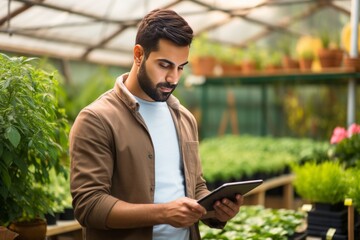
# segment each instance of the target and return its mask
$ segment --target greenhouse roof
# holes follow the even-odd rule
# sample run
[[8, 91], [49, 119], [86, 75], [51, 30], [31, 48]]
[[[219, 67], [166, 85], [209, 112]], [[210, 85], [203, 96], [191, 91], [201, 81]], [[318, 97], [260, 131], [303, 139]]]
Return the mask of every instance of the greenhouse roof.
[[208, 37], [213, 41], [240, 47], [244, 47], [251, 43], [275, 33], [288, 34], [298, 36], [310, 34], [312, 30], [309, 26], [320, 27], [327, 24], [331, 27], [331, 20], [326, 19], [319, 25], [318, 21], [303, 24], [309, 17], [320, 14], [323, 10], [327, 11], [327, 16], [333, 16], [339, 14], [344, 17], [344, 22], [348, 21], [351, 13], [351, 0], [325, 0], [186, 0], [100, 0], [83, 0], [79, 1], [69, 0], [0, 0], [0, 50], [12, 52], [54, 57], [64, 59], [86, 61], [113, 65], [130, 66], [132, 62], [132, 50], [138, 22], [149, 11], [155, 8], [167, 8], [175, 10], [186, 19], [193, 28], [196, 35], [206, 32]]

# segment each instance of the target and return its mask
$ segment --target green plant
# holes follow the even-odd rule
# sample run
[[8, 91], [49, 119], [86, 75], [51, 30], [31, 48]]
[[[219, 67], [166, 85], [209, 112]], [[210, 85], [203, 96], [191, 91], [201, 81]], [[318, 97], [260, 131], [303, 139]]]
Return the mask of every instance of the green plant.
[[191, 58], [195, 57], [199, 57], [210, 56], [217, 58], [219, 53], [219, 49], [221, 48], [221, 45], [210, 41], [207, 34], [206, 33], [202, 33], [202, 34], [195, 36], [195, 37], [192, 42], [190, 52]]
[[266, 57], [264, 49], [259, 48], [259, 47], [252, 43], [248, 45], [248, 46], [244, 51], [243, 57], [243, 61], [248, 61], [254, 63], [257, 70], [259, 70], [263, 68], [263, 59]]
[[313, 50], [307, 50], [303, 51], [300, 55], [300, 58], [306, 60], [313, 60], [315, 57]]
[[203, 139], [200, 143], [200, 153], [202, 161], [203, 170], [205, 179], [209, 182], [226, 181], [233, 179], [239, 180], [243, 178], [250, 177], [256, 174], [282, 174], [290, 164], [301, 160], [319, 148], [323, 148], [324, 143], [315, 141], [308, 139], [281, 138], [265, 137], [259, 137], [247, 135], [225, 135], [223, 136]]
[[338, 162], [328, 161], [323, 163], [307, 162], [302, 165], [293, 164], [292, 169], [295, 175], [295, 179], [293, 183], [294, 187], [296, 191], [302, 198], [314, 202], [335, 204], [344, 201], [349, 189], [345, 170], [343, 168]]
[[50, 177], [49, 172], [52, 168], [58, 174], [65, 174], [63, 160], [66, 155], [66, 141], [69, 128], [64, 109], [60, 108], [58, 104], [58, 81], [49, 73], [37, 67], [35, 59], [22, 57], [10, 57], [1, 53], [0, 58], [0, 180], [0, 206], [1, 210], [0, 225], [6, 225], [14, 221], [24, 221], [43, 216], [50, 211], [52, 202], [57, 200], [44, 187], [49, 183]]
[[322, 30], [319, 35], [320, 37], [320, 41], [321, 39], [322, 46], [324, 49], [328, 49], [330, 46], [331, 41], [330, 32], [326, 30]]
[[242, 206], [239, 213], [227, 223], [224, 229], [212, 229], [203, 224], [200, 224], [200, 230], [202, 239], [218, 239], [235, 240], [258, 239], [269, 239], [286, 240], [295, 233], [297, 227], [303, 224], [305, 220], [305, 213], [298, 211], [283, 209], [275, 209], [265, 208], [262, 206]]
[[265, 58], [264, 58], [263, 62], [264, 66], [276, 66], [278, 67], [282, 65], [282, 56], [280, 52], [278, 51], [268, 51]]
[[110, 72], [109, 67], [101, 66], [94, 71], [90, 78], [85, 81], [81, 83], [73, 83], [65, 85], [64, 87], [67, 93], [67, 100], [65, 103], [66, 112], [68, 116], [69, 121], [73, 122], [80, 110], [93, 101], [104, 92], [108, 90], [114, 86], [115, 82], [115, 78]]
[[336, 127], [333, 132], [330, 142], [333, 144], [329, 150], [329, 155], [331, 159], [341, 162], [345, 168], [356, 167], [360, 167], [360, 125], [352, 124], [347, 131], [345, 128], [340, 127]]
[[281, 51], [281, 52], [283, 56], [294, 57], [295, 57], [295, 41], [292, 36], [286, 35], [282, 37], [278, 40], [277, 48]]

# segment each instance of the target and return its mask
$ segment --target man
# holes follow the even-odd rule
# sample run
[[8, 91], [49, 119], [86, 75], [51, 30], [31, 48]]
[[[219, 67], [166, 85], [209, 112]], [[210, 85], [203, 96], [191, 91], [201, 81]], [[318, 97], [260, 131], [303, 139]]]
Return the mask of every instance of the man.
[[206, 211], [196, 200], [209, 193], [202, 175], [202, 171], [198, 151], [198, 131], [195, 119], [188, 110], [184, 108], [172, 94], [188, 61], [189, 49], [193, 35], [192, 29], [182, 17], [170, 10], [153, 10], [141, 21], [136, 38], [136, 43], [133, 49], [134, 59], [130, 73], [119, 76], [114, 87], [80, 112], [72, 128], [70, 137], [71, 173], [71, 186], [75, 216], [84, 228], [86, 239], [93, 240], [132, 239], [136, 240], [159, 239], [199, 240], [200, 236], [197, 224], [200, 219], [207, 218], [204, 222], [213, 227], [223, 227], [227, 221], [236, 215], [242, 203], [242, 198], [239, 194], [235, 202], [225, 199], [215, 202], [215, 214], [211, 219], [206, 216]]

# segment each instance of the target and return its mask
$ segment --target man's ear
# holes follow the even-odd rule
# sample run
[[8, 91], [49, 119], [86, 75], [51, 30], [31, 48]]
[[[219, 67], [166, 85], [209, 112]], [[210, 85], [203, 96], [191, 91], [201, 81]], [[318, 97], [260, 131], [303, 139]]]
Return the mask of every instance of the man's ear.
[[142, 46], [138, 44], [137, 43], [134, 47], [134, 60], [137, 66], [140, 66], [141, 64], [141, 62], [144, 56], [144, 51]]

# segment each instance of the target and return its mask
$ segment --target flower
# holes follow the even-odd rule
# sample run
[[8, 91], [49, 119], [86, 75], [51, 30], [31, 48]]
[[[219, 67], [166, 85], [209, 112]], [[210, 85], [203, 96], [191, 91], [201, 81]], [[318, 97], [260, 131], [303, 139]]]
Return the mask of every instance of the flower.
[[333, 130], [333, 134], [330, 141], [331, 144], [335, 144], [338, 143], [347, 137], [348, 137], [348, 134], [346, 129], [342, 127], [337, 127]]
[[336, 127], [333, 131], [332, 138], [331, 136], [330, 143], [332, 144], [336, 144], [346, 138], [350, 138], [352, 135], [356, 134], [360, 134], [360, 126], [354, 123], [349, 126], [348, 130], [342, 127]]
[[350, 137], [354, 134], [360, 134], [360, 125], [358, 125], [354, 123], [348, 128], [348, 137]]
[[347, 130], [341, 127], [336, 127], [333, 132], [330, 142], [332, 145], [331, 150], [329, 155], [330, 159], [337, 160], [344, 164], [345, 168], [352, 167], [360, 167], [360, 125], [354, 123], [354, 124], [350, 125]]

